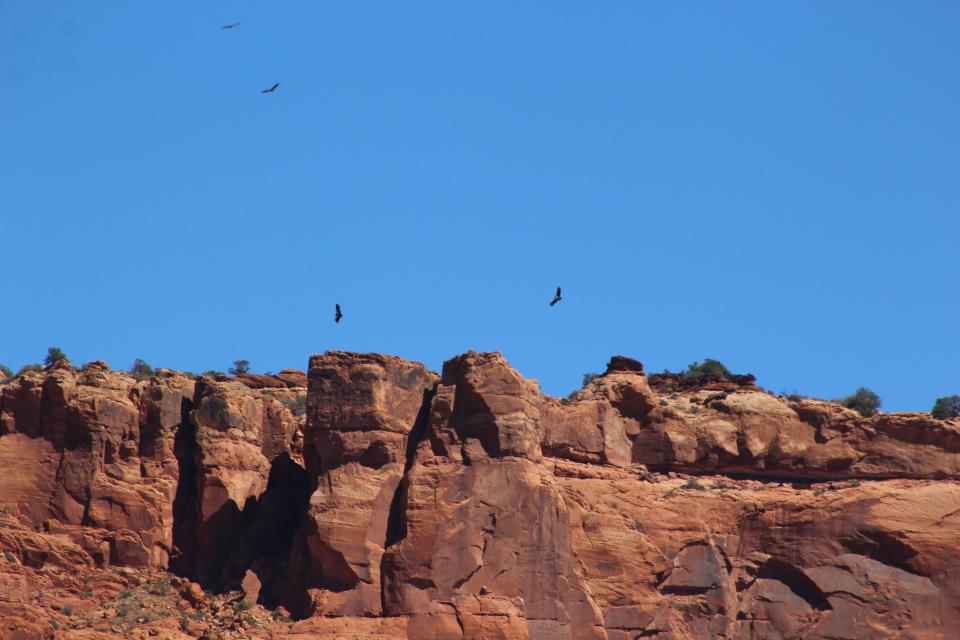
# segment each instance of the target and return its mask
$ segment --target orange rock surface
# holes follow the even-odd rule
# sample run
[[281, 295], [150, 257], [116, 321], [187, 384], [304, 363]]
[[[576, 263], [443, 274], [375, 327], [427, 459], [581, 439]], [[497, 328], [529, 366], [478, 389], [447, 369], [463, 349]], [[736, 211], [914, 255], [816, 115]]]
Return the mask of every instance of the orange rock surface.
[[167, 370], [140, 382], [97, 361], [75, 371], [67, 362], [0, 386], [0, 638], [248, 637], [255, 638], [503, 639], [954, 638], [960, 623], [960, 420], [937, 420], [921, 413], [881, 414], [868, 419], [828, 401], [787, 399], [764, 392], [747, 376], [695, 386], [644, 373], [640, 362], [615, 356], [604, 374], [564, 401], [544, 395], [497, 354], [468, 352], [447, 362], [439, 376], [420, 364], [385, 355], [333, 352], [311, 357], [308, 371], [198, 379]]

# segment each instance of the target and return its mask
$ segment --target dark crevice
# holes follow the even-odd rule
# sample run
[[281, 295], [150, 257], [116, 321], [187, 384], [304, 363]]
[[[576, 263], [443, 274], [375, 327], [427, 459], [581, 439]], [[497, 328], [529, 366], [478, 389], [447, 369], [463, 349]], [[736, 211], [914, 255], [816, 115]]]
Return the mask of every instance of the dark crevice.
[[185, 397], [181, 404], [181, 420], [174, 437], [174, 454], [179, 466], [178, 481], [173, 506], [173, 550], [169, 565], [171, 571], [175, 574], [191, 578], [195, 575], [197, 507], [198, 490], [196, 457], [197, 453], [196, 428], [189, 416], [193, 402]]
[[381, 558], [380, 579], [381, 611], [387, 613], [386, 581], [392, 556], [387, 549], [406, 538], [407, 532], [406, 513], [409, 488], [409, 472], [413, 465], [417, 449], [427, 432], [432, 402], [437, 390], [437, 384], [433, 387], [424, 390], [420, 409], [406, 441], [404, 469], [402, 477], [394, 493], [389, 510], [384, 547], [384, 553]]
[[241, 507], [229, 500], [215, 513], [201, 521], [199, 491], [202, 484], [199, 447], [196, 436], [196, 426], [190, 416], [194, 403], [184, 398], [181, 410], [181, 422], [174, 437], [174, 453], [179, 465], [179, 477], [173, 505], [173, 550], [169, 564], [171, 572], [191, 579], [216, 592], [237, 588], [247, 570], [252, 569], [262, 582], [261, 601], [268, 603], [278, 592], [276, 581], [281, 579], [295, 536], [308, 504], [310, 481], [306, 471], [285, 452], [275, 457], [271, 463], [266, 490], [258, 496], [249, 496]]
[[406, 508], [408, 485], [408, 473], [412, 467], [418, 446], [425, 436], [429, 421], [431, 404], [436, 391], [436, 387], [424, 390], [422, 404], [406, 442], [404, 471], [403, 476], [393, 497], [391, 504], [384, 547], [384, 549], [398, 542], [406, 537], [406, 523], [404, 515]]
[[822, 611], [831, 610], [831, 606], [826, 595], [803, 570], [787, 562], [774, 558], [770, 558], [760, 567], [757, 576], [759, 578], [777, 580], [786, 585], [791, 591], [804, 600], [814, 609]]
[[694, 595], [701, 595], [706, 593], [715, 588], [714, 586], [704, 587], [698, 587], [678, 585], [667, 585], [660, 588], [662, 594], [687, 596]]
[[465, 443], [470, 438], [475, 438], [481, 445], [487, 455], [492, 458], [498, 458], [502, 455], [499, 436], [499, 430], [496, 424], [496, 417], [481, 394], [468, 389], [462, 384], [457, 384], [454, 394], [453, 414], [451, 422], [455, 429], [460, 443]]
[[413, 577], [406, 580], [405, 579], [405, 583], [418, 589], [423, 590], [434, 588], [436, 588], [436, 584], [433, 580]]
[[894, 534], [889, 532], [876, 530], [862, 530], [851, 536], [841, 539], [843, 546], [852, 553], [865, 556], [882, 563], [912, 573], [920, 575], [926, 575], [917, 571], [911, 564], [911, 560], [917, 555], [917, 551], [903, 542]]
[[812, 485], [830, 482], [845, 482], [857, 480], [865, 481], [871, 480], [906, 479], [922, 476], [907, 474], [879, 474], [867, 476], [846, 474], [842, 475], [827, 474], [821, 475], [803, 475], [788, 471], [768, 470], [761, 471], [747, 470], [730, 470], [721, 468], [711, 469], [693, 469], [675, 465], [667, 465], [647, 464], [647, 468], [650, 472], [663, 474], [674, 473], [680, 473], [692, 476], [715, 476], [728, 478], [732, 480], [747, 480], [770, 483], [787, 483], [801, 487], [808, 487]]
[[247, 569], [252, 569], [261, 581], [261, 602], [274, 605], [281, 590], [276, 583], [284, 573], [297, 531], [304, 517], [308, 506], [310, 482], [306, 470], [285, 452], [276, 457], [272, 462], [266, 490], [255, 503], [255, 508], [246, 521], [242, 532], [234, 548], [232, 556], [223, 573], [224, 582], [235, 585], [241, 580]]

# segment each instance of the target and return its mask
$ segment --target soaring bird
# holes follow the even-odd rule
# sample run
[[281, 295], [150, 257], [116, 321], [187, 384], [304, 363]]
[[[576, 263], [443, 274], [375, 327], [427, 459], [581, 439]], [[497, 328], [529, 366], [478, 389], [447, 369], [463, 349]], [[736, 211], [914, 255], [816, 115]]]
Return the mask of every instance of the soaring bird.
[[336, 307], [335, 312], [335, 322], [338, 324], [343, 316], [340, 306], [338, 303], [334, 306]]
[[549, 304], [551, 306], [553, 306], [561, 300], [561, 288], [558, 286], [556, 290], [555, 296]]
[[232, 29], [240, 25], [242, 23], [238, 22], [235, 22], [237, 23], [233, 23], [227, 24], [222, 26], [221, 29]]
[[267, 93], [271, 93], [275, 91], [278, 87], [280, 83], [275, 83], [273, 86], [268, 89], [262, 90], [262, 93], [266, 94]]

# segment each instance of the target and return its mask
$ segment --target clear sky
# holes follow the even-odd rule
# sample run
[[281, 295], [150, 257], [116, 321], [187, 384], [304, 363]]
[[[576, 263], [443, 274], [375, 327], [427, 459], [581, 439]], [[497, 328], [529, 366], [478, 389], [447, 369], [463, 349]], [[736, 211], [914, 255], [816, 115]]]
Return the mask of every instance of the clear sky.
[[[616, 353], [637, 357], [651, 370], [679, 369], [702, 357], [717, 357], [737, 372], [753, 372], [763, 387], [833, 398], [865, 385], [880, 393], [886, 410], [928, 410], [936, 397], [960, 392], [960, 3], [952, 2], [186, 2], [48, 2], [0, 0], [0, 362], [16, 369], [60, 345], [76, 364], [98, 358], [125, 369], [138, 356], [157, 366], [203, 371], [249, 358], [255, 371], [306, 366], [308, 354], [332, 348], [397, 354], [439, 369], [444, 360], [469, 349], [498, 350], [549, 394], [566, 394]], [[555, 286], [563, 285], [563, 302], [547, 307]], [[344, 321], [333, 324], [334, 302], [343, 305]]]

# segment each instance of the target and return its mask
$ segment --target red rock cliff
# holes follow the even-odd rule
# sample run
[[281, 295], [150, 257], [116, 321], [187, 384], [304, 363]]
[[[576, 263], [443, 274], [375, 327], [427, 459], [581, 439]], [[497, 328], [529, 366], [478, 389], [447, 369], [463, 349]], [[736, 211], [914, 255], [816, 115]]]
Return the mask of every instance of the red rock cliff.
[[[9, 597], [0, 600], [0, 616], [44, 638], [48, 610], [25, 594], [39, 588], [81, 594], [84, 571], [171, 571], [220, 593], [242, 587], [259, 605], [289, 611], [300, 622], [275, 621], [244, 631], [254, 637], [521, 639], [748, 638], [950, 638], [960, 626], [960, 423], [934, 419], [926, 414], [882, 414], [868, 419], [829, 402], [792, 401], [760, 391], [749, 377], [696, 387], [648, 380], [639, 362], [620, 357], [569, 402], [544, 396], [498, 354], [470, 352], [446, 362], [440, 377], [420, 364], [382, 355], [330, 352], [310, 358], [309, 371], [200, 381], [169, 371], [139, 383], [96, 362], [77, 372], [66, 366], [0, 386], [0, 545], [16, 559], [0, 566]], [[203, 632], [181, 623], [181, 636]]]

